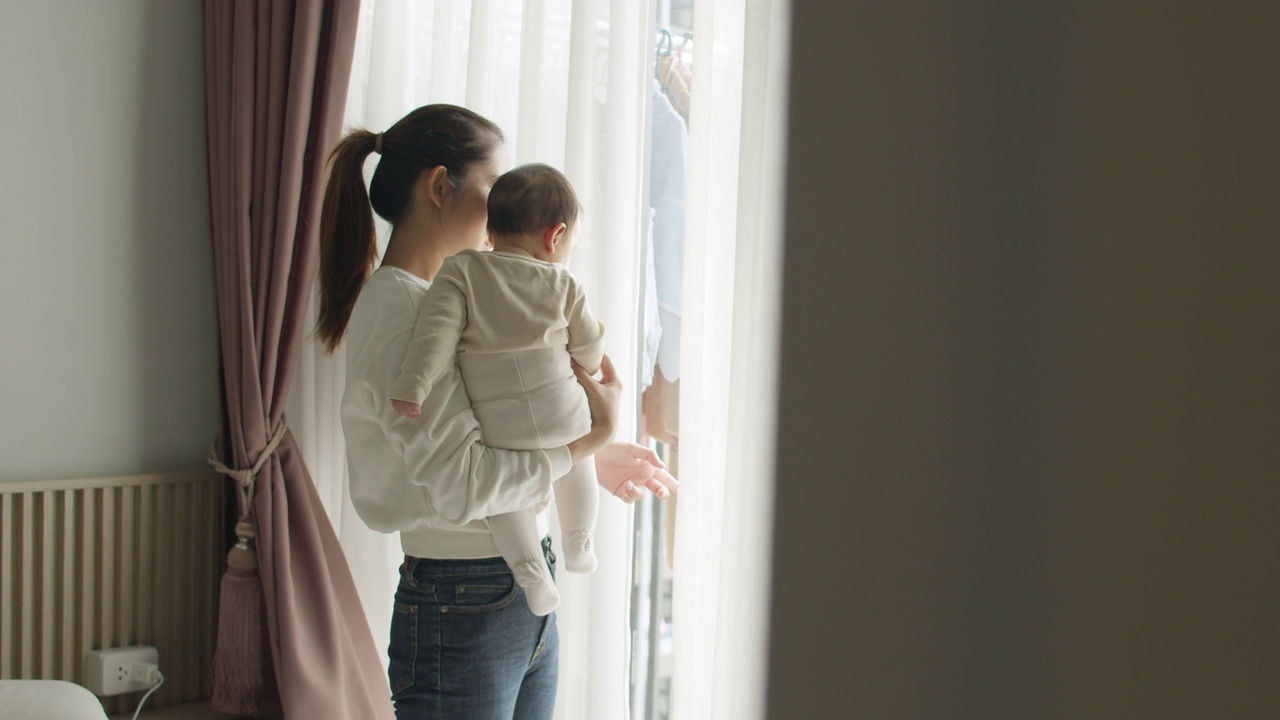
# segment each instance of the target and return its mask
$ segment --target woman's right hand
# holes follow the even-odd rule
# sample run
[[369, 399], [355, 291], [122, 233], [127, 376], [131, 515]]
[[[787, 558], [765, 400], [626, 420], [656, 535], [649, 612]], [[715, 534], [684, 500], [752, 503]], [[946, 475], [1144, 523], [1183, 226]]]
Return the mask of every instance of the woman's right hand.
[[609, 444], [614, 436], [622, 389], [622, 385], [607, 354], [602, 357], [599, 380], [594, 378], [575, 362], [573, 368], [577, 380], [582, 386], [587, 395], [592, 424], [588, 434], [568, 444], [572, 459], [575, 463], [589, 457]]
[[610, 444], [595, 454], [594, 461], [598, 484], [627, 504], [641, 498], [645, 489], [660, 499], [665, 499], [678, 489], [678, 481], [666, 471], [666, 467], [653, 449], [636, 443], [617, 441]]

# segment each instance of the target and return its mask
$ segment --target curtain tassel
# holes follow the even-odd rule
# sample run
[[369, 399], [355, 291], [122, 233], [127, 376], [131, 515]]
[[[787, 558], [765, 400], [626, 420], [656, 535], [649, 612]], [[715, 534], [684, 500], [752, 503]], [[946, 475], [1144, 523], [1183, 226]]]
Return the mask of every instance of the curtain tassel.
[[218, 630], [213, 669], [214, 679], [211, 705], [214, 710], [231, 715], [258, 716], [263, 712], [266, 703], [264, 655], [268, 650], [264, 641], [263, 595], [256, 554], [252, 545], [256, 532], [255, 524], [247, 516], [236, 524], [237, 541], [228, 554], [226, 571], [221, 582]]
[[250, 470], [230, 469], [217, 460], [216, 450], [211, 452], [208, 462], [219, 472], [235, 479], [240, 498], [240, 518], [235, 527], [237, 541], [227, 555], [227, 569], [221, 581], [218, 630], [213, 663], [213, 692], [210, 702], [212, 709], [225, 714], [257, 717], [265, 713], [268, 700], [267, 684], [271, 670], [265, 661], [270, 650], [265, 640], [264, 598], [255, 545], [257, 533], [253, 512], [253, 501], [258, 473], [279, 445], [285, 433], [286, 421], [282, 415], [266, 447]]

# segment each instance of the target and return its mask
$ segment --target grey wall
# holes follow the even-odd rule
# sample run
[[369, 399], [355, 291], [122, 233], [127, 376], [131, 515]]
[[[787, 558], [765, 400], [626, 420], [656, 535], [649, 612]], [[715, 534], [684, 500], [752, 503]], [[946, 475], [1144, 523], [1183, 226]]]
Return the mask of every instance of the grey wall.
[[0, 481], [200, 468], [217, 426], [217, 371], [212, 289], [203, 111], [201, 3], [158, 0], [0, 2], [0, 148], [0, 459]]
[[1280, 280], [1280, 54], [1280, 16], [1273, 3], [828, 3], [809, 0], [795, 6], [780, 433], [769, 694], [771, 718], [1280, 718]]

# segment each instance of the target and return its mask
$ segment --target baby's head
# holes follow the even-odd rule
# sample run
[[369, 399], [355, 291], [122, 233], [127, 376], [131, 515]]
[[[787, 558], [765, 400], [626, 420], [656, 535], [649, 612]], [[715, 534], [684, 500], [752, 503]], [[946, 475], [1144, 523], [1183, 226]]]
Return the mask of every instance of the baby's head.
[[533, 163], [517, 167], [500, 176], [491, 189], [488, 198], [488, 231], [495, 250], [520, 251], [546, 261], [568, 263], [576, 237], [581, 207], [571, 184], [563, 173], [545, 164]]

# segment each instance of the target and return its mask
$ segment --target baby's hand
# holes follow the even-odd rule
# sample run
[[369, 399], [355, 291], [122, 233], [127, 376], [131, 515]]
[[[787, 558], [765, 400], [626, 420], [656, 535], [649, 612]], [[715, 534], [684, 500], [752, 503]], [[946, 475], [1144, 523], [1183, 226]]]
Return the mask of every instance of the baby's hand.
[[392, 399], [392, 404], [394, 409], [399, 416], [412, 418], [417, 417], [421, 414], [421, 404], [406, 401]]

